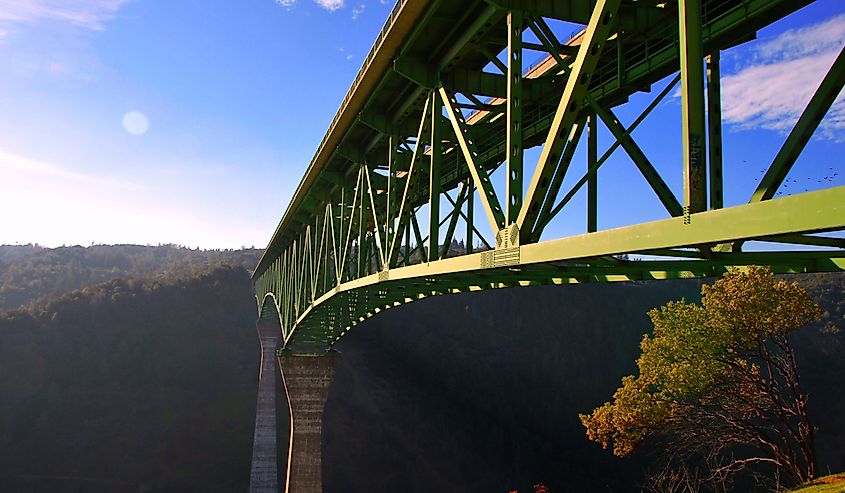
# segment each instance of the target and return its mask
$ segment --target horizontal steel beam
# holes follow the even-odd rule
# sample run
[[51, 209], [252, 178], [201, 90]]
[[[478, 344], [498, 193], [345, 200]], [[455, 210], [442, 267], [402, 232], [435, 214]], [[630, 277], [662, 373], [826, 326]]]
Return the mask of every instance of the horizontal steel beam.
[[[436, 286], [437, 280], [464, 276], [466, 288], [475, 281], [482, 282], [487, 271], [491, 274], [495, 282], [505, 282], [501, 270], [514, 273], [514, 282], [541, 280], [552, 284], [554, 279], [568, 276], [574, 266], [559, 265], [563, 262], [573, 262], [587, 268], [591, 259], [663, 249], [696, 247], [740, 239], [744, 240], [845, 229], [845, 186], [788, 197], [692, 214], [688, 223], [681, 217], [667, 219], [520, 246], [517, 262], [506, 265], [497, 265], [494, 251], [481, 252], [398, 268], [345, 282], [318, 298], [300, 314], [293, 329], [288, 334], [289, 342], [320, 306], [329, 303], [339, 294], [360, 292], [376, 288], [388, 292], [405, 283], [425, 282]], [[845, 270], [845, 250], [825, 252], [802, 252], [791, 252], [787, 255], [765, 257], [765, 253], [731, 254], [716, 259], [692, 260], [673, 264], [683, 267], [676, 277], [695, 277], [712, 271], [714, 265], [742, 265], [746, 264], [797, 265], [805, 271], [828, 270]], [[640, 271], [651, 268], [645, 260], [639, 267], [637, 262], [629, 262], [606, 270], [608, 276], [627, 276], [624, 271]], [[671, 278], [674, 274], [653, 273], [639, 278]], [[530, 274], [533, 268], [547, 269], [540, 274]], [[520, 275], [520, 269], [530, 269], [526, 275]]]

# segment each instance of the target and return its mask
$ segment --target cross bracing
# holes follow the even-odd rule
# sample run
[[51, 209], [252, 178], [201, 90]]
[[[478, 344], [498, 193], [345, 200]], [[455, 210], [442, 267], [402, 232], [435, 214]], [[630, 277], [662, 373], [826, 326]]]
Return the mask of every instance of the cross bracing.
[[[256, 269], [255, 291], [263, 317], [275, 310], [281, 322], [286, 347], [299, 351], [323, 350], [335, 344], [350, 328], [380, 311], [432, 295], [524, 285], [705, 277], [716, 275], [732, 266], [768, 265], [778, 272], [813, 272], [845, 269], [845, 186], [775, 197], [782, 183], [845, 82], [845, 55], [839, 54], [760, 182], [748, 188], [748, 203], [724, 208], [719, 69], [720, 51], [754, 39], [756, 31], [812, 2], [788, 0], [564, 1], [557, 0], [417, 1], [398, 2], [343, 102]], [[598, 202], [599, 170], [614, 152], [627, 154], [663, 209], [666, 218], [612, 229], [598, 229], [597, 210], [611, 205]], [[680, 91], [681, 154], [674, 169], [683, 176], [683, 195], [677, 197], [634, 137], [634, 130], [654, 117], [651, 111], [673, 91]], [[586, 189], [586, 210], [581, 234], [555, 238], [547, 226], [580, 199]], [[670, 80], [631, 123], [625, 124], [615, 115], [631, 96], [665, 79]], [[561, 20], [583, 26], [567, 39], [550, 26]], [[600, 123], [613, 138], [599, 154], [597, 131]], [[539, 62], [528, 68], [522, 59], [530, 52], [542, 54]], [[578, 147], [586, 148], [587, 163], [574, 163]], [[633, 210], [642, 206], [621, 196], [617, 199]], [[450, 247], [460, 237], [466, 249]], [[504, 173], [504, 187], [495, 182]], [[749, 249], [748, 242], [766, 246]]]

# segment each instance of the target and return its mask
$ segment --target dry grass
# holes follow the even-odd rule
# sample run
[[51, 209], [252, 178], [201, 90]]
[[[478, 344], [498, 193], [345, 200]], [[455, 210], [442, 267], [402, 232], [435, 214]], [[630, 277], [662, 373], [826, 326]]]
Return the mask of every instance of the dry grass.
[[841, 473], [819, 478], [801, 487], [790, 491], [789, 493], [845, 493], [845, 473]]

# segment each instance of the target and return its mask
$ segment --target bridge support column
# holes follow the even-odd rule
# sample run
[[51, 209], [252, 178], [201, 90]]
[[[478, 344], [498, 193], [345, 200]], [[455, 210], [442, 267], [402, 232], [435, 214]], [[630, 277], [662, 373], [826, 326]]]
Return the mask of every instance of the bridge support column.
[[276, 423], [276, 382], [275, 351], [280, 339], [279, 324], [259, 319], [257, 326], [262, 351], [260, 368], [252, 460], [249, 493], [278, 493]]
[[283, 353], [279, 360], [290, 410], [290, 437], [286, 483], [286, 493], [322, 493], [321, 444], [322, 419], [324, 406], [339, 354], [335, 352], [318, 355], [300, 355]]

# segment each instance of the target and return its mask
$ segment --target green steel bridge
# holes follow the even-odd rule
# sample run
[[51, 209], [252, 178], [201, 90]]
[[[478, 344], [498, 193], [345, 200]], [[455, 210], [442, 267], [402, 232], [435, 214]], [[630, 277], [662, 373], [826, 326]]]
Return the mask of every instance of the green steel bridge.
[[[779, 149], [761, 179], [748, 185], [746, 202], [724, 206], [719, 53], [756, 38], [756, 32], [812, 2], [803, 0], [400, 0], [393, 10], [335, 116], [253, 275], [260, 317], [280, 319], [284, 347], [295, 353], [321, 353], [336, 344], [352, 327], [383, 310], [433, 295], [517, 286], [717, 276], [731, 266], [767, 265], [779, 273], [845, 270], [845, 186], [783, 194], [784, 180], [845, 83], [845, 56], [841, 51]], [[622, 207], [634, 213], [652, 205], [630, 199], [621, 186], [613, 203], [599, 203], [597, 172], [613, 152], [626, 153], [664, 212], [662, 219], [599, 230], [596, 212], [604, 207]], [[657, 118], [653, 109], [673, 91], [680, 91], [680, 114], [669, 124], [682, 126], [675, 172], [683, 176], [683, 194], [678, 197], [632, 135], [635, 129]], [[629, 125], [615, 115], [637, 92], [649, 92], [653, 84], [664, 87]], [[587, 210], [578, 221], [579, 234], [553, 238], [552, 220], [576, 205]], [[599, 121], [613, 138], [600, 155], [598, 143]], [[570, 36], [560, 36], [559, 20], [579, 25]], [[579, 144], [587, 162], [576, 166], [574, 159]], [[531, 55], [539, 59], [531, 67], [522, 60]], [[449, 248], [458, 237], [466, 249]]]

